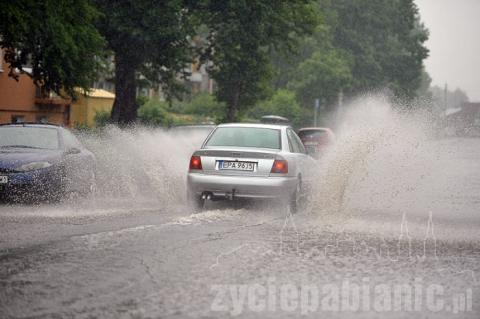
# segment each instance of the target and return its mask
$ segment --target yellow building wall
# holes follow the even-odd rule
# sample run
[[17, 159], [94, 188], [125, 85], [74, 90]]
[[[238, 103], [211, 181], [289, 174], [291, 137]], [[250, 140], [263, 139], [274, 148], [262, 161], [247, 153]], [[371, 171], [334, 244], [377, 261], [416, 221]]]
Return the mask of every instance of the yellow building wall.
[[74, 127], [86, 125], [87, 104], [87, 100], [83, 94], [82, 95], [78, 94], [77, 99], [73, 101], [70, 110], [70, 122], [72, 127]]
[[113, 106], [114, 98], [97, 98], [89, 97], [88, 99], [87, 118], [87, 124], [90, 128], [91, 127], [95, 126], [95, 116], [97, 112], [104, 111], [111, 112]]
[[95, 127], [95, 116], [97, 112], [104, 111], [111, 112], [113, 105], [114, 99], [114, 95], [106, 97], [100, 97], [90, 96], [83, 94], [78, 94], [77, 99], [72, 103], [70, 117], [70, 122], [73, 127], [82, 126]]

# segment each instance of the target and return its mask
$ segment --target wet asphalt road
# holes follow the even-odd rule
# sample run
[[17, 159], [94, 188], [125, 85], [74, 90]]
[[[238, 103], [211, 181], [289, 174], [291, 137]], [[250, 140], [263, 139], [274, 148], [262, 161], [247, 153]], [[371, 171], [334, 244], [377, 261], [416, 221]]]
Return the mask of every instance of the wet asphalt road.
[[[86, 203], [71, 203], [0, 206], [0, 318], [223, 318], [228, 317], [251, 318], [351, 318], [480, 318], [480, 140], [441, 140], [429, 145], [416, 159], [423, 163], [433, 152], [436, 160], [425, 166], [407, 162], [400, 175], [412, 183], [398, 188], [388, 201], [380, 200], [395, 191], [393, 184], [384, 183], [377, 194], [371, 190], [385, 174], [385, 169], [368, 170], [369, 182], [350, 180], [352, 185], [346, 195], [348, 202], [337, 212], [314, 205], [305, 212], [292, 217], [280, 207], [258, 204], [238, 209], [227, 205], [210, 205], [209, 211], [194, 215], [180, 203], [164, 203], [148, 198], [122, 199], [102, 198]], [[423, 292], [418, 303], [410, 310], [404, 305], [395, 309], [395, 294], [388, 299], [375, 289], [382, 286], [409, 285]], [[350, 304], [335, 299], [334, 288], [343, 291], [344, 286], [359, 286], [361, 299], [371, 298], [357, 306], [353, 297]], [[319, 305], [301, 294], [309, 284], [320, 289]], [[285, 286], [296, 288], [299, 295], [283, 300]], [[434, 306], [426, 300], [432, 286], [437, 287]], [[323, 287], [330, 287], [330, 298], [322, 298]], [[249, 289], [253, 287], [255, 293], [250, 301]], [[422, 178], [415, 169], [427, 172]]]

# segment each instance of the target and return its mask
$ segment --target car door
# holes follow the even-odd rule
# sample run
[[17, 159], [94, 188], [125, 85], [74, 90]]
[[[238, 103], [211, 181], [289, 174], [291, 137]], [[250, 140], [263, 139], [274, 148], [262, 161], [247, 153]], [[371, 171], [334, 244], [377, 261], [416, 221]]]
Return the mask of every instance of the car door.
[[311, 183], [312, 174], [310, 173], [313, 168], [313, 159], [307, 154], [304, 146], [297, 134], [291, 128], [287, 128], [287, 137], [291, 148], [291, 152], [295, 154], [295, 159], [297, 168], [297, 172], [301, 174], [302, 178], [302, 182]]

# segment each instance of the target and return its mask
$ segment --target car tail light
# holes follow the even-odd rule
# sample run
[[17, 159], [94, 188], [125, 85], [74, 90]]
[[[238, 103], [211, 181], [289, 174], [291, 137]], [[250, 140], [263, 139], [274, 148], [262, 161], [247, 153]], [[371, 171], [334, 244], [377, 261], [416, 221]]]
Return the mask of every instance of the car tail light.
[[280, 160], [276, 159], [273, 164], [272, 166], [271, 173], [280, 173], [284, 174], [288, 173], [288, 162], [285, 160]]
[[195, 155], [191, 157], [189, 168], [191, 170], [202, 170], [201, 156], [195, 156]]

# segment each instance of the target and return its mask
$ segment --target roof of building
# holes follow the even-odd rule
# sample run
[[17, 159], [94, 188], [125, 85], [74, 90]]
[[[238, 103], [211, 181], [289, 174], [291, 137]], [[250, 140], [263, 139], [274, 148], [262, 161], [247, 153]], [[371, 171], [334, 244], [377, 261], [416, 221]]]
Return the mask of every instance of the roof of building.
[[98, 89], [92, 88], [87, 92], [82, 91], [84, 90], [78, 89], [77, 88], [77, 92], [81, 93], [88, 97], [97, 98], [103, 98], [114, 99], [116, 95], [108, 91], [102, 89]]
[[102, 89], [91, 89], [88, 93], [87, 95], [90, 97], [99, 98], [115, 98], [115, 94], [112, 93]]
[[456, 107], [458, 108], [449, 108], [445, 110], [445, 116], [449, 116], [457, 113], [463, 110], [462, 109], [461, 107], [460, 107]]
[[455, 118], [459, 117], [467, 119], [468, 118], [472, 119], [479, 115], [480, 113], [480, 102], [464, 102], [457, 108], [452, 108], [448, 109], [444, 112], [446, 117]]

